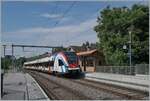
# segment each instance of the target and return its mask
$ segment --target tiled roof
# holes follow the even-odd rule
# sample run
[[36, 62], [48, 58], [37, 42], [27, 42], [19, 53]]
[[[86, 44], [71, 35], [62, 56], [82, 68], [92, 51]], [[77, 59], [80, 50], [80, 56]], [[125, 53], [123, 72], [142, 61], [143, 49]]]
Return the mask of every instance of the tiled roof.
[[98, 50], [96, 49], [93, 50], [81, 52], [78, 52], [77, 55], [79, 56], [83, 56], [92, 54]]

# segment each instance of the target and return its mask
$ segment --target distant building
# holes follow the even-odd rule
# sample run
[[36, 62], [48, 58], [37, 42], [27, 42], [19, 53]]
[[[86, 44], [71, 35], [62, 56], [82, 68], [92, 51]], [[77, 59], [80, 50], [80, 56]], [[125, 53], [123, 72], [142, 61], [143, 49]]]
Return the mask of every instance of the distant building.
[[87, 50], [86, 47], [78, 46], [70, 46], [66, 49], [69, 51], [72, 51], [77, 52], [86, 51]]
[[70, 46], [66, 49], [69, 51], [79, 52], [84, 51], [96, 49], [96, 44], [92, 44], [91, 46], [81, 45], [83, 46]]

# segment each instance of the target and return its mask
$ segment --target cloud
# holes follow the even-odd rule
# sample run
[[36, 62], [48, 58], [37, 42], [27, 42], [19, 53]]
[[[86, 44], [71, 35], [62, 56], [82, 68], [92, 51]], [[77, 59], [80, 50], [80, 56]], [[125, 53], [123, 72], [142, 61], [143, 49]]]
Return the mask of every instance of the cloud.
[[96, 32], [93, 31], [93, 27], [97, 24], [96, 19], [97, 18], [92, 18], [78, 24], [70, 25], [57, 26], [52, 28], [39, 27], [23, 29], [12, 32], [3, 33], [2, 36], [2, 41], [7, 41], [15, 43], [33, 44], [44, 45], [66, 45], [73, 44], [78, 45], [86, 41], [92, 42], [96, 42], [97, 41], [96, 36]]
[[87, 20], [84, 22], [74, 25], [68, 25], [58, 26], [50, 28], [42, 27], [29, 28], [18, 30], [14, 32], [8, 32], [5, 34], [27, 34], [36, 33], [40, 33], [42, 34], [51, 32], [52, 33], [78, 33], [91, 29], [97, 24], [96, 19], [90, 19], [88, 20]]
[[61, 26], [49, 29], [48, 34], [44, 36], [39, 39], [40, 40], [42, 41], [39, 41], [39, 44], [54, 45], [61, 45], [65, 46], [74, 45], [80, 45], [84, 42], [87, 41], [92, 42], [96, 42], [97, 40], [97, 36], [96, 32], [93, 31], [94, 26], [97, 24], [96, 19], [90, 19], [86, 21], [79, 24], [73, 25], [71, 25]]
[[55, 14], [46, 13], [39, 15], [42, 17], [53, 19], [62, 17], [62, 15], [60, 14]]
[[[2, 35], [2, 43], [6, 43], [7, 45], [8, 41], [10, 44], [22, 44], [37, 45], [41, 45], [58, 46], [62, 46], [62, 45], [66, 47], [70, 45], [82, 45], [82, 43], [87, 41], [92, 42], [96, 42], [98, 41], [96, 32], [94, 30], [93, 32], [93, 27], [97, 24], [96, 19], [92, 18], [94, 19], [89, 19], [85, 21], [78, 24], [70, 25], [57, 26], [52, 28], [39, 27], [35, 27], [31, 28], [22, 29], [12, 32], [3, 32]], [[44, 53], [45, 51], [49, 52], [52, 50], [48, 49], [47, 50], [43, 49], [39, 50], [35, 49], [38, 51], [28, 52], [21, 53], [22, 50], [19, 52], [16, 51], [16, 54], [19, 54], [23, 56], [31, 56]], [[31, 51], [30, 47], [29, 49], [25, 49], [28, 51]], [[6, 53], [11, 53], [10, 51]]]

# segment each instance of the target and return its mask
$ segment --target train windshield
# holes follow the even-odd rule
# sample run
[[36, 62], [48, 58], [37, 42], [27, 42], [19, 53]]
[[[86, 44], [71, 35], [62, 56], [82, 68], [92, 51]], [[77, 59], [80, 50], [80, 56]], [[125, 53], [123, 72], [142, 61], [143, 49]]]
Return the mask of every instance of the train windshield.
[[73, 52], [64, 52], [64, 53], [68, 59], [68, 63], [70, 64], [75, 63], [77, 63], [77, 55]]

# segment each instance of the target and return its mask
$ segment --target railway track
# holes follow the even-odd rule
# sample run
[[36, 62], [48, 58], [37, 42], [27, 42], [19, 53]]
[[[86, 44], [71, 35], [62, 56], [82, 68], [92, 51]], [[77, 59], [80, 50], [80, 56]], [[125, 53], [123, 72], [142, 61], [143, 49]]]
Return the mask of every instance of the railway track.
[[[57, 76], [59, 77], [54, 76], [56, 78], [62, 80], [67, 83], [68, 82], [70, 82], [72, 84], [78, 85], [78, 87], [87, 87], [89, 89], [95, 90], [95, 93], [98, 89], [98, 91], [105, 92], [103, 95], [105, 96], [107, 91], [107, 93], [111, 93], [114, 96], [119, 96], [117, 97], [111, 97], [109, 98], [108, 96], [103, 98], [98, 98], [91, 96], [86, 93], [84, 94], [84, 91], [82, 91], [79, 89], [77, 90], [68, 86], [67, 88], [64, 83], [62, 86], [61, 82], [55, 82], [55, 80], [51, 80], [48, 78], [53, 77], [52, 75], [47, 75], [47, 74], [35, 71], [28, 71], [28, 73], [29, 73], [35, 78], [42, 88], [43, 88], [50, 98], [50, 99], [59, 100], [71, 100], [69, 99], [74, 100], [72, 99], [79, 100], [94, 99], [120, 99], [133, 100], [140, 100], [147, 99], [149, 95], [147, 92], [144, 92], [131, 89], [122, 87], [116, 86], [109, 84], [107, 84], [90, 80], [84, 79], [73, 79], [61, 77]], [[84, 89], [85, 91], [86, 92], [86, 89]], [[64, 96], [68, 95], [67, 96], [67, 97]]]
[[127, 99], [138, 100], [142, 100], [150, 95], [148, 94], [150, 93], [146, 92], [140, 91], [127, 88], [114, 85], [104, 83], [90, 80], [86, 79], [79, 79], [77, 80], [71, 80], [74, 82], [79, 83], [83, 85], [91, 87], [97, 89], [107, 91], [117, 95], [126, 97]]
[[81, 94], [77, 91], [75, 91], [64, 86], [58, 83], [53, 81], [46, 77], [38, 74], [35, 72], [28, 72], [29, 74], [35, 78], [35, 79], [44, 90], [47, 94], [50, 99], [55, 100], [75, 100], [73, 99], [78, 100], [83, 100], [92, 99], [88, 97]]
[[[33, 74], [31, 72], [29, 73], [33, 78], [34, 76], [34, 78], [42, 88], [46, 93], [50, 99], [55, 99], [59, 100], [59, 97], [52, 92], [52, 90], [50, 90], [49, 86], [50, 86], [47, 81], [46, 82], [43, 78], [42, 79], [39, 75], [37, 80], [37, 75]], [[51, 85], [52, 85], [52, 84], [51, 83]]]

